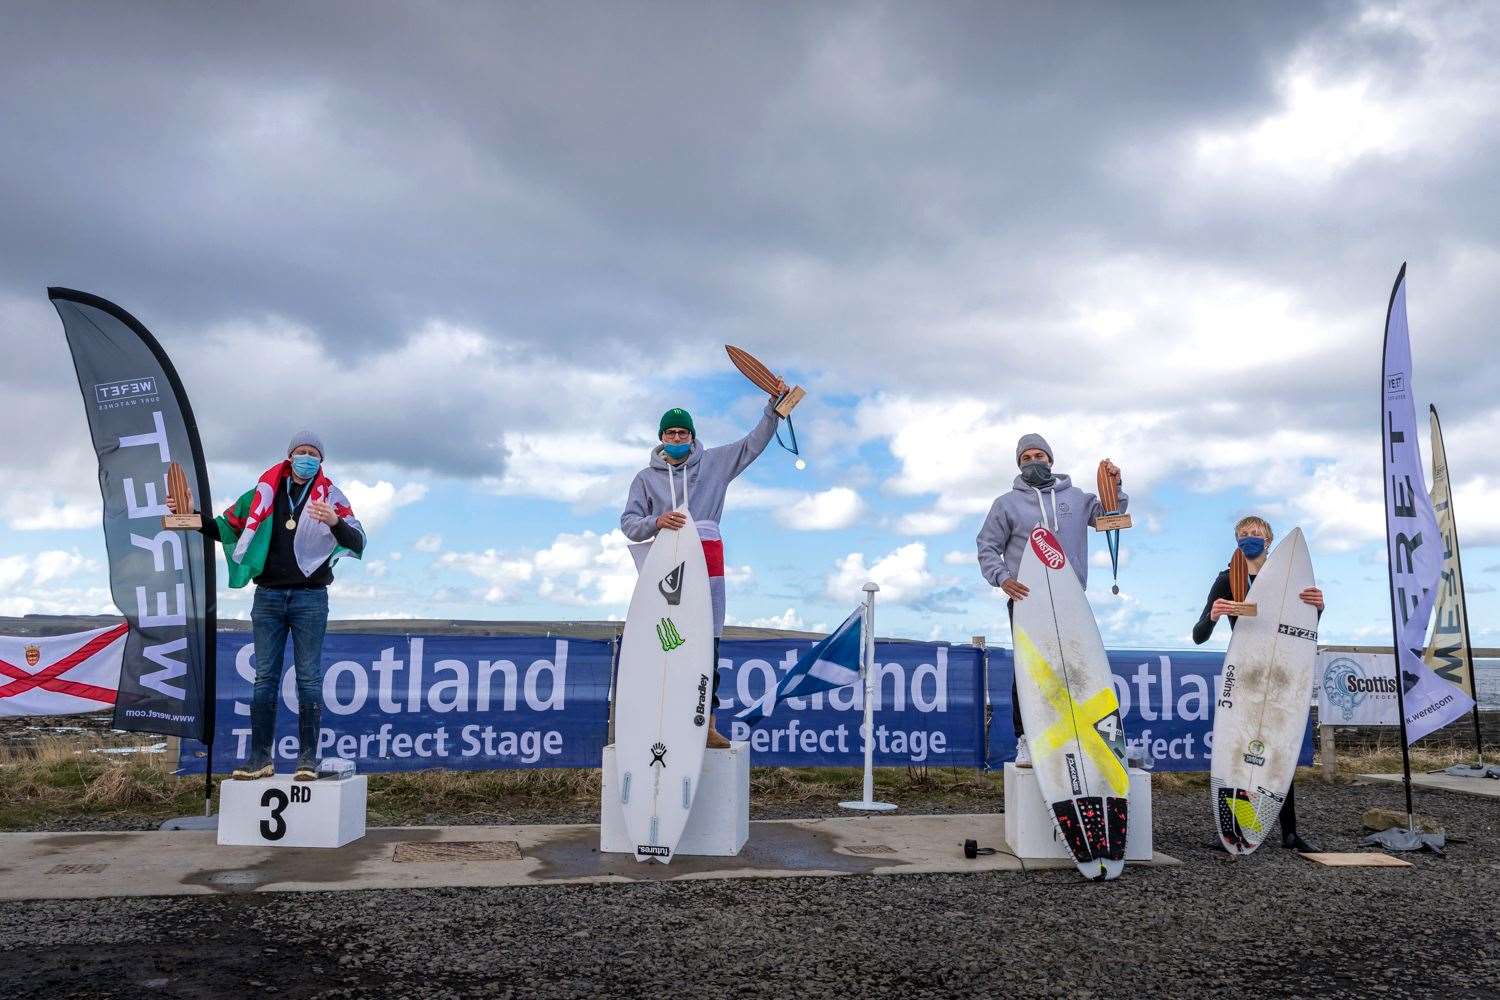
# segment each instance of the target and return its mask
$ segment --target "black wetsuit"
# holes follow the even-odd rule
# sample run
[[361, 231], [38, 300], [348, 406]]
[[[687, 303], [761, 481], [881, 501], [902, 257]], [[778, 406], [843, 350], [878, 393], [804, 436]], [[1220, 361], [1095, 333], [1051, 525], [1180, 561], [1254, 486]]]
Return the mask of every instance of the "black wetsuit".
[[[1233, 600], [1228, 569], [1219, 573], [1212, 586], [1200, 618], [1193, 628], [1192, 636], [1195, 643], [1201, 645], [1210, 638], [1217, 624], [1209, 615], [1216, 599]], [[1295, 780], [1289, 785], [1285, 801], [1279, 811], [1279, 820], [1283, 841], [1298, 836], [1294, 802]], [[1237, 616], [1227, 616], [1232, 630], [1237, 622]], [[1252, 574], [1250, 582], [1256, 578]]]

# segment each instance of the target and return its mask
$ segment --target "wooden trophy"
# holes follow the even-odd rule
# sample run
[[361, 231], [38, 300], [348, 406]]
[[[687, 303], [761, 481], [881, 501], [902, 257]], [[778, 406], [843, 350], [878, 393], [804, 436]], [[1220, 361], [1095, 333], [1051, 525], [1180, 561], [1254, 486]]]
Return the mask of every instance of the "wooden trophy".
[[1098, 497], [1103, 513], [1095, 519], [1095, 529], [1099, 531], [1116, 531], [1132, 527], [1132, 520], [1129, 514], [1120, 512], [1118, 490], [1113, 477], [1107, 470], [1107, 462], [1101, 461], [1098, 468], [1097, 480]]
[[1257, 613], [1257, 605], [1245, 601], [1249, 587], [1249, 573], [1248, 560], [1240, 549], [1236, 548], [1229, 565], [1229, 581], [1233, 608], [1229, 613], [1235, 617], [1255, 617]]
[[[776, 395], [778, 379], [767, 367], [746, 351], [731, 345], [726, 345], [725, 349], [736, 368], [752, 382], [770, 395]], [[805, 396], [805, 392], [801, 387], [793, 386], [779, 397], [774, 407], [776, 413], [783, 418], [788, 417], [792, 411]]]
[[191, 496], [186, 476], [179, 462], [170, 462], [167, 476], [167, 493], [174, 501], [178, 513], [165, 515], [162, 520], [163, 528], [171, 530], [199, 530], [202, 525], [202, 519], [200, 514], [192, 512]]
[[1103, 512], [1094, 519], [1095, 530], [1105, 533], [1111, 558], [1113, 580], [1111, 589], [1113, 594], [1119, 595], [1118, 579], [1120, 530], [1132, 527], [1132, 520], [1129, 514], [1120, 512], [1120, 503], [1115, 478], [1108, 470], [1108, 461], [1100, 461], [1096, 478], [1099, 502]]

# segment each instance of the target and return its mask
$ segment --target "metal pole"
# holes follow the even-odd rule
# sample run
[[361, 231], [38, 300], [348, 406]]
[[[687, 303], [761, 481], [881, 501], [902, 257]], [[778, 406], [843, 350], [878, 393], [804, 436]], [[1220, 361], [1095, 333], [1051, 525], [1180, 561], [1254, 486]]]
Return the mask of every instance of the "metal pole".
[[873, 770], [874, 744], [874, 703], [878, 688], [878, 678], [874, 656], [875, 643], [874, 632], [874, 595], [880, 588], [873, 582], [867, 582], [863, 588], [865, 598], [862, 619], [861, 670], [864, 682], [864, 719], [861, 729], [864, 745], [863, 798], [858, 801], [840, 802], [841, 807], [865, 811], [890, 811], [896, 808], [894, 804], [874, 801]]
[[1402, 645], [1401, 633], [1397, 620], [1396, 591], [1394, 584], [1394, 555], [1391, 549], [1390, 529], [1391, 525], [1389, 469], [1390, 454], [1385, 442], [1385, 430], [1387, 419], [1384, 378], [1387, 367], [1391, 314], [1395, 296], [1404, 281], [1406, 265], [1404, 261], [1392, 290], [1383, 334], [1381, 403], [1383, 503], [1385, 515], [1388, 574], [1388, 596], [1393, 634], [1393, 654], [1403, 771], [1403, 782], [1408, 830], [1414, 829], [1410, 758], [1404, 704], [1404, 677], [1400, 656]]

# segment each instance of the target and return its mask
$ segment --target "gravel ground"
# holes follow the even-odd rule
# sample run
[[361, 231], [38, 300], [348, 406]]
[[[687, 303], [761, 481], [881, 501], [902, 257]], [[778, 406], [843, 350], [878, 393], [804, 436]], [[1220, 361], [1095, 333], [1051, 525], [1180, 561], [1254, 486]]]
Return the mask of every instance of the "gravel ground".
[[[1420, 792], [1418, 809], [1440, 817], [1457, 842], [1445, 858], [1411, 854], [1415, 869], [1327, 869], [1270, 845], [1249, 859], [1234, 861], [1210, 844], [1205, 790], [1157, 794], [1157, 848], [1183, 859], [1183, 866], [1129, 870], [1117, 884], [1087, 884], [1067, 870], [1022, 874], [866, 876], [475, 890], [452, 889], [0, 904], [0, 997], [445, 997], [475, 995], [562, 997], [706, 995], [1095, 996], [1500, 996], [1500, 808], [1493, 799]], [[1354, 849], [1364, 808], [1400, 805], [1396, 787], [1306, 784], [1299, 795], [1303, 832], [1329, 850]]]

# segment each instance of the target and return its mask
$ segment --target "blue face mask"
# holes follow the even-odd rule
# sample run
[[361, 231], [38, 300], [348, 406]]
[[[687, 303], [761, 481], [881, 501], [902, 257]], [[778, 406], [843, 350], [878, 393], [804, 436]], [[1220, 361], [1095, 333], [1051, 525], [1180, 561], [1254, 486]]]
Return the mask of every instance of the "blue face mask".
[[306, 480], [312, 478], [317, 472], [321, 463], [320, 459], [315, 456], [303, 454], [291, 457], [292, 472], [299, 478]]
[[665, 443], [663, 446], [664, 453], [668, 456], [674, 459], [681, 459], [686, 457], [691, 451], [691, 443]]
[[1257, 536], [1248, 536], [1237, 541], [1238, 547], [1247, 559], [1256, 559], [1264, 553], [1266, 546], [1265, 540]]

